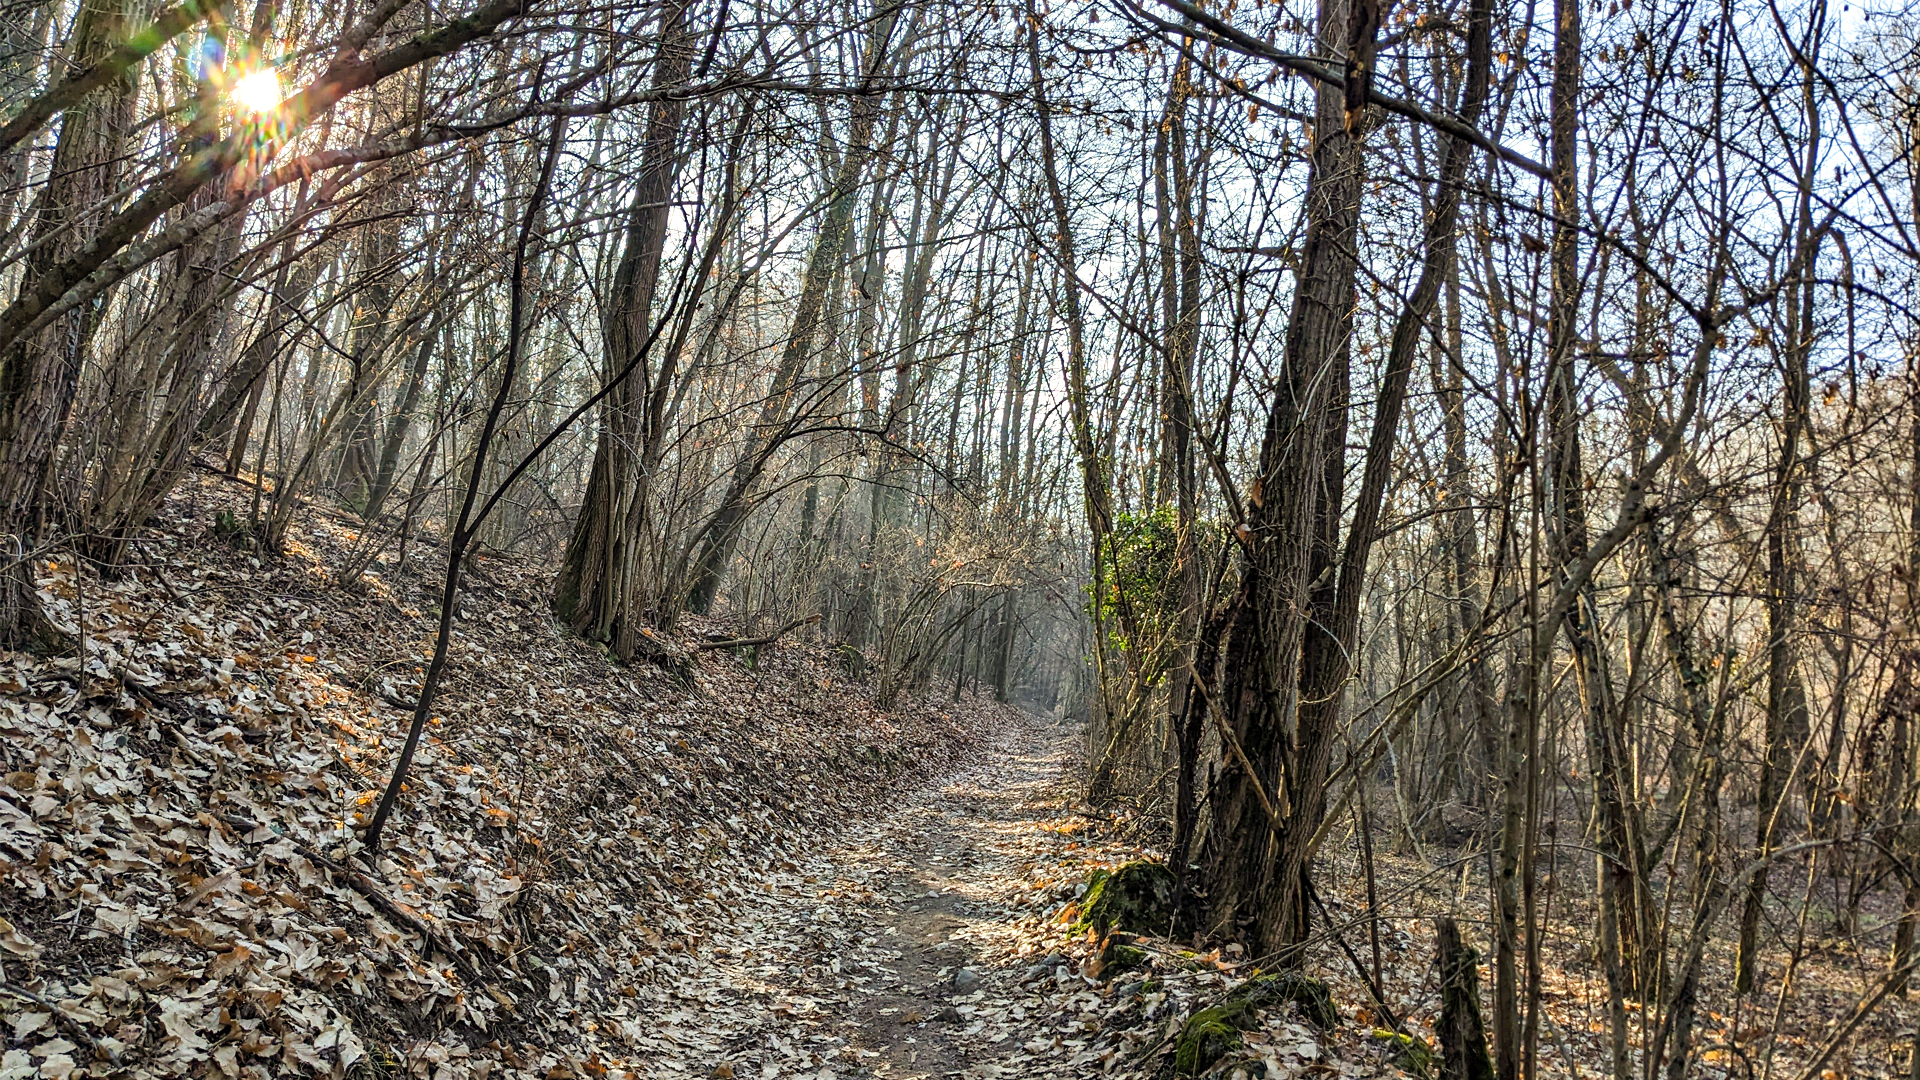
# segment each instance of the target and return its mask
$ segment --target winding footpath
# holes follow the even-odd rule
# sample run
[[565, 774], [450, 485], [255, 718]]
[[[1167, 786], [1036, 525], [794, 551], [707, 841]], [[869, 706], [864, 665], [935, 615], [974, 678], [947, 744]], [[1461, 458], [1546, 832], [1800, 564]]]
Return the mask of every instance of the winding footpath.
[[758, 883], [735, 912], [736, 922], [692, 946], [701, 963], [693, 976], [650, 989], [640, 1003], [660, 1074], [730, 1078], [962, 1078], [1075, 1076], [1103, 1073], [1113, 1054], [1095, 1039], [1108, 999], [1056, 951], [1063, 929], [1050, 918], [1071, 895], [1083, 845], [1072, 836], [1085, 823], [1069, 808], [1075, 731], [1035, 721], [1011, 729], [987, 761], [932, 789], [903, 794], [901, 804], [884, 817], [861, 822], [809, 857]]

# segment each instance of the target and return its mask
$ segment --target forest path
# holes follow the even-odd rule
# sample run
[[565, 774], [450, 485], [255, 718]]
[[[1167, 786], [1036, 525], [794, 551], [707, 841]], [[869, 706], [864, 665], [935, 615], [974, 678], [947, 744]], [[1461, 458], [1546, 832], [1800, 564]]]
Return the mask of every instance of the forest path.
[[[736, 910], [737, 922], [700, 945], [700, 971], [677, 981], [645, 1009], [666, 1041], [659, 1046], [685, 1076], [898, 1080], [1070, 1075], [1065, 1061], [1079, 1046], [1032, 1042], [1019, 984], [1035, 977], [1037, 953], [1050, 932], [1046, 917], [1062, 901], [1027, 886], [1037, 864], [1055, 862], [1072, 847], [1076, 820], [1068, 793], [1077, 730], [1036, 720], [1009, 729], [984, 762], [922, 790], [902, 792], [897, 808], [883, 808], [760, 885]], [[1036, 1059], [1060, 1058], [1059, 1071], [1037, 1065]]]

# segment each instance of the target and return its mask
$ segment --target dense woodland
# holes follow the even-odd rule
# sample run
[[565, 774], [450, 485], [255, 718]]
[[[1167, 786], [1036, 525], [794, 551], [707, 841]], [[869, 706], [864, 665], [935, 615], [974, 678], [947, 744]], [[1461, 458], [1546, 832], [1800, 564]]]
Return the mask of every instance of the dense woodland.
[[[209, 533], [265, 560], [302, 549], [298, 510], [322, 505], [357, 522], [337, 589], [370, 591], [406, 574], [438, 582], [439, 648], [421, 676], [411, 734], [360, 840], [377, 851], [435, 694], [470, 560], [503, 552], [549, 566], [551, 617], [622, 665], [684, 666], [672, 633], [689, 616], [719, 616], [741, 640], [784, 637], [830, 645], [880, 702], [973, 692], [1085, 724], [1087, 800], [1135, 816], [1164, 852], [1205, 938], [1290, 966], [1322, 932], [1313, 883], [1327, 837], [1360, 819], [1371, 846], [1469, 867], [1489, 970], [1486, 1027], [1496, 1077], [1553, 1075], [1540, 1025], [1546, 883], [1596, 898], [1585, 957], [1605, 982], [1610, 1077], [1695, 1075], [1701, 1000], [1752, 994], [1777, 1020], [1816, 941], [1851, 943], [1863, 1017], [1908, 990], [1920, 908], [1920, 14], [1909, 6], [1766, 0], [1084, 2], [400, 1], [12, 0], [0, 9], [0, 520], [8, 544], [0, 641], [40, 656], [73, 647], [44, 609], [47, 568], [80, 560], [108, 581], [149, 572], [149, 524], [188, 479], [221, 473], [247, 494]], [[1702, 985], [1723, 952], [1735, 985]]]

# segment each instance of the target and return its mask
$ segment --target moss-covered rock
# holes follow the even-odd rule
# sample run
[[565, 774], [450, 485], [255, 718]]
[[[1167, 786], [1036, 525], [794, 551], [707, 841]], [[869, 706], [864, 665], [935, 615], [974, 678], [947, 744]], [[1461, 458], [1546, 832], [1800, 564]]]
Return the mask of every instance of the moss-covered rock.
[[1417, 1038], [1382, 1028], [1376, 1028], [1371, 1033], [1372, 1037], [1380, 1042], [1389, 1060], [1402, 1070], [1416, 1077], [1427, 1078], [1434, 1076], [1435, 1056], [1431, 1048]]
[[1255, 977], [1235, 987], [1219, 1005], [1197, 1011], [1187, 1022], [1176, 1041], [1173, 1063], [1176, 1076], [1198, 1076], [1241, 1045], [1239, 1032], [1257, 1027], [1259, 1011], [1294, 1004], [1308, 1021], [1323, 1029], [1335, 1026], [1340, 1019], [1324, 982], [1299, 972], [1287, 971]]
[[1228, 1000], [1245, 1000], [1258, 1009], [1270, 1009], [1286, 1003], [1293, 1003], [1307, 1021], [1322, 1029], [1330, 1029], [1339, 1023], [1339, 1015], [1325, 982], [1300, 972], [1289, 970], [1255, 977], [1235, 988]]
[[1190, 922], [1175, 910], [1175, 876], [1164, 864], [1142, 860], [1125, 864], [1110, 871], [1097, 871], [1089, 877], [1087, 887], [1079, 902], [1078, 919], [1073, 928], [1074, 933], [1085, 933], [1089, 928], [1102, 937], [1114, 930], [1151, 934], [1180, 936], [1190, 931]]
[[865, 683], [870, 671], [870, 664], [865, 654], [852, 644], [842, 643], [835, 648], [834, 657], [843, 670], [852, 678]]
[[1146, 967], [1151, 955], [1143, 948], [1124, 940], [1117, 935], [1109, 939], [1099, 955], [1099, 979], [1110, 980], [1121, 973]]
[[1220, 1005], [1198, 1011], [1185, 1024], [1175, 1044], [1173, 1063], [1175, 1076], [1197, 1076], [1229, 1053], [1242, 1047], [1240, 1032], [1253, 1026], [1255, 1010], [1248, 1002], [1231, 1000]]

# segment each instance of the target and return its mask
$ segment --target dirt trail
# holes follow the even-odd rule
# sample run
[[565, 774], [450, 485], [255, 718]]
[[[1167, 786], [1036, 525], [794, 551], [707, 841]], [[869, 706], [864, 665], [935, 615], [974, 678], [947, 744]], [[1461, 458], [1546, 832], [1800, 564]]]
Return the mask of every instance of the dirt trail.
[[[1035, 980], [1045, 913], [1058, 906], [1054, 896], [1026, 890], [1034, 866], [1069, 848], [1073, 816], [1061, 797], [1074, 741], [1070, 730], [1036, 722], [1013, 729], [985, 763], [926, 791], [903, 793], [900, 804], [841, 834], [831, 846], [796, 856], [784, 872], [757, 883], [733, 925], [696, 946], [702, 963], [694, 977], [652, 990], [640, 1010], [657, 1032], [657, 1066], [688, 1076], [928, 1079], [1076, 1075], [1067, 1061], [1085, 1044], [1054, 1038], [1040, 1046], [1022, 1026], [1038, 1019], [1021, 1006], [1019, 984]], [[1067, 986], [1080, 980], [1065, 967], [1043, 972], [1048, 986]]]

